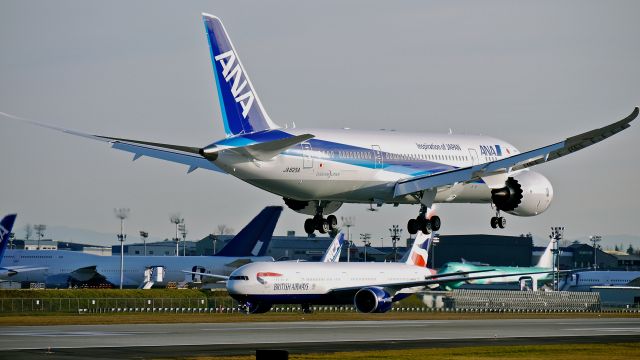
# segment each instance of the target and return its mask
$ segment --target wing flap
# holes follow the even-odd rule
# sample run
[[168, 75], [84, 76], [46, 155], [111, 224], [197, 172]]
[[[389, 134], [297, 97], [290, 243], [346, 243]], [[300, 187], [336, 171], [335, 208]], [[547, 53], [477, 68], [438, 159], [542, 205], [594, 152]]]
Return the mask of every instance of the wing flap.
[[562, 157], [590, 146], [616, 134], [630, 127], [630, 123], [638, 116], [639, 108], [635, 107], [632, 113], [623, 119], [601, 128], [596, 129], [568, 138], [563, 141], [495, 161], [433, 174], [414, 177], [398, 181], [393, 192], [396, 197], [418, 192], [423, 190], [435, 188], [459, 182], [467, 182], [499, 174], [509, 173], [527, 168]]

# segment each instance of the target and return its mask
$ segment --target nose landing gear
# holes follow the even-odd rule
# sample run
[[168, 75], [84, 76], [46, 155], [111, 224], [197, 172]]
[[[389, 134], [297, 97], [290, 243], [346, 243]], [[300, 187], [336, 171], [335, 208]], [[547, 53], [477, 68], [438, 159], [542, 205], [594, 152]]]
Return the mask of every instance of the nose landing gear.
[[490, 224], [493, 229], [499, 228], [503, 230], [506, 226], [506, 220], [504, 217], [500, 216], [500, 210], [496, 210], [496, 216], [492, 217], [491, 216]]

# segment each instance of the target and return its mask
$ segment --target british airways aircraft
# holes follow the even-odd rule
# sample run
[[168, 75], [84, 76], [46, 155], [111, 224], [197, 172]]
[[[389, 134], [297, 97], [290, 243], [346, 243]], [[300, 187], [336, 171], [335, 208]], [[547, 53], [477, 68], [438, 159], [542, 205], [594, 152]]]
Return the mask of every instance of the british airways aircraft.
[[517, 216], [534, 216], [546, 211], [553, 198], [553, 187], [546, 177], [528, 168], [565, 156], [599, 142], [629, 127], [640, 111], [636, 107], [630, 115], [609, 125], [583, 133], [549, 145], [522, 152], [509, 142], [493, 137], [483, 136], [385, 131], [363, 131], [347, 129], [283, 128], [269, 117], [220, 19], [212, 15], [202, 14], [212, 62], [213, 72], [226, 138], [204, 146], [185, 146], [88, 134], [37, 123], [42, 126], [72, 134], [110, 143], [113, 148], [133, 153], [133, 160], [146, 156], [189, 165], [189, 173], [199, 168], [226, 173], [283, 198], [286, 205], [294, 211], [312, 216], [304, 222], [305, 231], [325, 233], [337, 227], [337, 217], [332, 214], [345, 203], [359, 203], [380, 206], [384, 204], [416, 204], [421, 207], [416, 218], [409, 219], [407, 226], [409, 233], [437, 231], [442, 225], [438, 215], [427, 215], [435, 203], [489, 203], [496, 211], [489, 224], [494, 228], [504, 228], [506, 223], [502, 211]]
[[[226, 286], [230, 296], [246, 306], [248, 313], [261, 313], [268, 312], [274, 304], [301, 304], [304, 312], [308, 312], [311, 305], [354, 305], [358, 311], [366, 313], [383, 313], [390, 310], [394, 302], [401, 300], [427, 287], [504, 276], [513, 274], [478, 274], [490, 272], [494, 269], [485, 269], [477, 271], [461, 271], [437, 274], [434, 270], [427, 268], [428, 250], [433, 237], [420, 232], [411, 249], [400, 262], [371, 263], [353, 262], [349, 263], [331, 262], [279, 262], [247, 264], [233, 271], [227, 279]], [[532, 274], [539, 272], [528, 272]]]

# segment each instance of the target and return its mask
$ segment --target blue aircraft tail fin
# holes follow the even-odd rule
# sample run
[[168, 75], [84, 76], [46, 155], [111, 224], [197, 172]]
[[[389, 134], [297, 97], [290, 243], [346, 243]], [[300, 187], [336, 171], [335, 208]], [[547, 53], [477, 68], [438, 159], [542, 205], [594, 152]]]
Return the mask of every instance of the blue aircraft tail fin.
[[8, 245], [9, 240], [12, 229], [17, 215], [15, 214], [9, 214], [3, 218], [0, 222], [0, 262], [1, 262], [5, 251]]
[[247, 225], [215, 255], [222, 256], [231, 256], [235, 257], [252, 256], [264, 256], [273, 235], [274, 230], [283, 208], [280, 206], [267, 206]]
[[320, 262], [339, 262], [342, 247], [345, 241], [345, 237], [343, 232], [339, 232], [325, 252]]
[[220, 19], [212, 15], [203, 13], [203, 18], [209, 44], [213, 69], [225, 130], [228, 136], [279, 128], [268, 116], [256, 92]]

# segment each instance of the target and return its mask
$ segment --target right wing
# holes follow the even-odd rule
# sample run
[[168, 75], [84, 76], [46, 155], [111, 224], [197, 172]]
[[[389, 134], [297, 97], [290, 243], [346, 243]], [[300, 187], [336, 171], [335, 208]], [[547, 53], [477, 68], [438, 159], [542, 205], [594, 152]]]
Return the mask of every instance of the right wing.
[[405, 195], [456, 183], [473, 181], [494, 175], [511, 173], [513, 171], [520, 170], [553, 160], [588, 147], [630, 127], [630, 123], [639, 115], [639, 108], [635, 107], [632, 113], [623, 119], [601, 128], [593, 130], [568, 138], [563, 141], [499, 160], [428, 175], [418, 176], [398, 181], [395, 186], [394, 197]]

